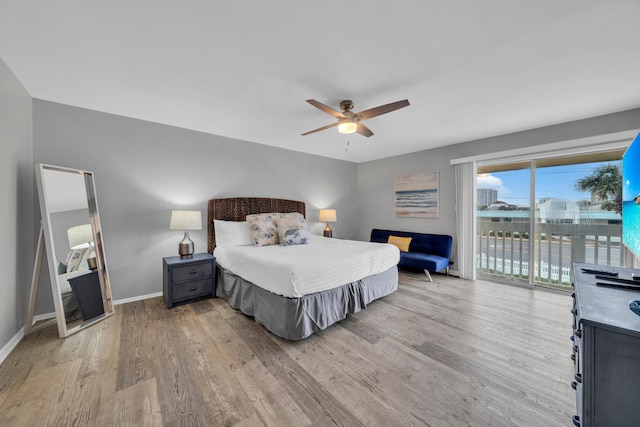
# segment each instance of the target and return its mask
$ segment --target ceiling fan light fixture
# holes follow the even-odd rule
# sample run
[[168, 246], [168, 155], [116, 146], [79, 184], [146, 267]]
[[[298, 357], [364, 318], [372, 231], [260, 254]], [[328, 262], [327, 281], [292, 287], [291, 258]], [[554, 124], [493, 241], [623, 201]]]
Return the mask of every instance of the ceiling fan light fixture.
[[340, 119], [338, 125], [338, 129], [339, 133], [344, 134], [349, 134], [353, 133], [357, 131], [357, 122], [352, 118], [346, 118], [344, 119]]

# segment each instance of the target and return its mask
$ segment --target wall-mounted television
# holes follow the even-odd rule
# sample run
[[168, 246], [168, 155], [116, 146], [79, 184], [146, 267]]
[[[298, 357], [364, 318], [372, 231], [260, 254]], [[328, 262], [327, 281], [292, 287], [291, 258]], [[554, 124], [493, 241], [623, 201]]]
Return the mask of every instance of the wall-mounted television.
[[622, 174], [623, 178], [622, 193], [622, 243], [640, 259], [640, 134], [638, 134], [632, 142], [624, 154], [622, 160]]

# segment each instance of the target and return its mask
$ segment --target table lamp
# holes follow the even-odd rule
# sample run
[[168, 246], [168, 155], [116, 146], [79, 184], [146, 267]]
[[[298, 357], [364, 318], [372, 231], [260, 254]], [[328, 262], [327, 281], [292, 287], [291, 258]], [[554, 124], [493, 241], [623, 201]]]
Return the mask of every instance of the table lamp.
[[91, 224], [85, 224], [83, 225], [75, 226], [68, 229], [67, 232], [70, 249], [74, 250], [86, 248], [90, 248], [90, 252], [87, 261], [88, 267], [92, 270], [97, 269], [96, 259], [93, 244], [94, 242]]
[[332, 231], [329, 225], [329, 222], [336, 222], [337, 218], [335, 209], [321, 209], [319, 213], [319, 222], [325, 222], [326, 224], [323, 235], [325, 237], [332, 237]]
[[173, 210], [171, 215], [170, 226], [170, 230], [180, 230], [184, 231], [184, 238], [179, 244], [179, 254], [181, 258], [192, 258], [194, 251], [194, 243], [189, 237], [189, 230], [202, 230], [202, 220], [201, 211], [185, 210]]

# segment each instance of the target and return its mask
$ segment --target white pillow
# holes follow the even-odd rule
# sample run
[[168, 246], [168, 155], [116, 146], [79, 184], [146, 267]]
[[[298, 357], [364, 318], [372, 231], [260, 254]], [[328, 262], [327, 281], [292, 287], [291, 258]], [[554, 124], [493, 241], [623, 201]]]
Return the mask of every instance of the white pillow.
[[253, 240], [248, 225], [246, 221], [227, 221], [217, 220], [213, 220], [214, 225], [216, 244], [217, 247], [248, 246], [253, 245]]

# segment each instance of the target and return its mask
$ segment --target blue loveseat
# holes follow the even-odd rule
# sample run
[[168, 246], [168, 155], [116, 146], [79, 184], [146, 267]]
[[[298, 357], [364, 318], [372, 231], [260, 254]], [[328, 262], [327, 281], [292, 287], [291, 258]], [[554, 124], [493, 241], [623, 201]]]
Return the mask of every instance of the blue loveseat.
[[450, 265], [450, 257], [452, 245], [452, 236], [448, 235], [408, 232], [376, 229], [372, 229], [370, 241], [372, 242], [387, 243], [389, 236], [406, 237], [411, 237], [409, 248], [407, 252], [400, 251], [400, 259], [398, 266], [422, 269], [425, 273], [430, 281], [432, 281], [430, 273], [445, 269], [448, 275], [448, 269]]

